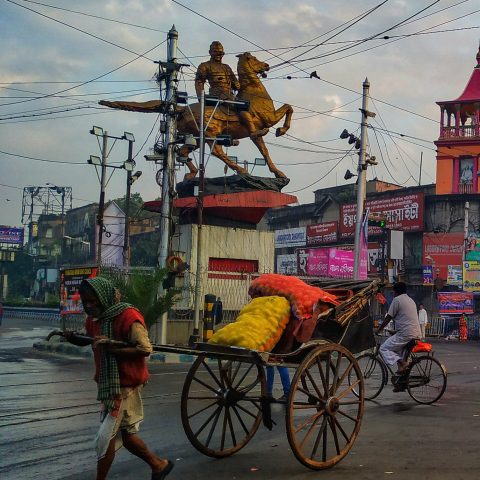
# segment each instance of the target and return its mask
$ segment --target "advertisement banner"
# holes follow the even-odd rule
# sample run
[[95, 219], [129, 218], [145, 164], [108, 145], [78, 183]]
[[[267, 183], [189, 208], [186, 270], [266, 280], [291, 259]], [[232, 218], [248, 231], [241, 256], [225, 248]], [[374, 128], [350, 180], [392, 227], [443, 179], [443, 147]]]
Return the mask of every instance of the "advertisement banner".
[[294, 228], [279, 230], [275, 230], [275, 248], [279, 248], [301, 246], [306, 246], [306, 227], [298, 227]]
[[433, 285], [433, 266], [431, 265], [424, 265], [422, 266], [423, 278], [423, 285]]
[[434, 272], [438, 268], [438, 277], [445, 280], [448, 273], [448, 265], [461, 265], [463, 260], [463, 252], [464, 246], [463, 233], [460, 232], [456, 233], [423, 233], [423, 265], [431, 264], [434, 268]]
[[314, 246], [338, 241], [338, 222], [334, 221], [335, 222], [330, 222], [322, 223], [314, 225], [308, 225], [306, 231], [306, 246]]
[[463, 270], [462, 265], [448, 265], [447, 276], [447, 284], [450, 285], [455, 285], [462, 286], [463, 284]]
[[354, 250], [342, 250], [335, 248], [330, 248], [329, 250], [328, 273], [328, 277], [335, 278], [353, 278], [354, 262]]
[[480, 292], [480, 262], [476, 261], [464, 261], [463, 264], [463, 290], [473, 292]]
[[97, 277], [98, 267], [83, 267], [81, 268], [72, 268], [62, 269], [60, 272], [60, 299], [61, 315], [70, 314], [76, 314], [83, 313], [83, 308], [78, 291], [80, 284], [84, 279]]
[[466, 252], [465, 256], [465, 260], [470, 261], [480, 261], [480, 238], [477, 238], [475, 234], [469, 234], [465, 246]]
[[438, 292], [437, 295], [438, 299], [439, 311], [440, 314], [453, 314], [470, 313], [474, 313], [474, 304], [473, 293], [465, 292]]
[[[423, 230], [424, 222], [424, 196], [423, 192], [406, 195], [400, 195], [366, 201], [365, 206], [372, 213], [382, 213], [386, 218], [386, 225], [388, 229], [408, 231], [419, 231]], [[339, 229], [341, 238], [346, 238], [354, 236], [356, 220], [356, 204], [349, 204], [340, 206], [340, 222]], [[380, 227], [369, 226], [368, 231], [368, 235], [379, 235], [381, 231]]]
[[276, 262], [276, 273], [286, 275], [297, 275], [297, 258], [296, 254], [287, 254], [283, 255], [277, 255]]
[[24, 229], [22, 228], [0, 227], [0, 243], [20, 245], [23, 245], [24, 239]]

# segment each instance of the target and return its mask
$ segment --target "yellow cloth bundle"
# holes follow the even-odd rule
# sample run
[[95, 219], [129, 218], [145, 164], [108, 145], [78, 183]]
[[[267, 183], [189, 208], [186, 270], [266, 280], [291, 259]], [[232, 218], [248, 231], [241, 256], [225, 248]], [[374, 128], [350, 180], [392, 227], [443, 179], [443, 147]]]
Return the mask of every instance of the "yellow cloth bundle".
[[271, 351], [280, 338], [290, 318], [291, 307], [289, 302], [286, 298], [277, 296], [267, 296], [255, 298], [241, 310], [235, 322], [227, 325], [215, 333], [209, 341], [209, 343], [247, 348], [252, 350], [265, 351]]

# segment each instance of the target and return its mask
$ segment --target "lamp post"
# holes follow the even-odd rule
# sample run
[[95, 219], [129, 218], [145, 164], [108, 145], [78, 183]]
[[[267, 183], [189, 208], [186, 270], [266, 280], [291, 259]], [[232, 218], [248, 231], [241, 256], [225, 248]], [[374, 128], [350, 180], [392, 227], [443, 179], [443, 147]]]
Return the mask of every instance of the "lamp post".
[[108, 157], [108, 153], [107, 149], [108, 145], [108, 138], [112, 138], [115, 140], [129, 140], [129, 146], [134, 142], [133, 134], [127, 132], [121, 137], [110, 135], [100, 127], [94, 125], [90, 132], [90, 133], [98, 137], [102, 137], [101, 157], [91, 155], [87, 162], [92, 165], [101, 167], [100, 182], [100, 192], [99, 205], [97, 217], [97, 224], [99, 229], [98, 236], [98, 245], [96, 255], [96, 260], [99, 267], [101, 266], [102, 258], [102, 250], [104, 223], [105, 195], [105, 191], [107, 182], [106, 175], [106, 168], [112, 168], [117, 169], [119, 168], [124, 169], [128, 172], [133, 170], [133, 161], [131, 158], [131, 154], [129, 152], [129, 159], [120, 166], [108, 165], [107, 161]]

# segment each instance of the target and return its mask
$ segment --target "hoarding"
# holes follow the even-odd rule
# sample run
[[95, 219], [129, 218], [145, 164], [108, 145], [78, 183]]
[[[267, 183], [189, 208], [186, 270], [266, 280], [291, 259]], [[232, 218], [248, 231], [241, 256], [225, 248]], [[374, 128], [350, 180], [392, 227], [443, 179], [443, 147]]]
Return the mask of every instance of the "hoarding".
[[285, 254], [283, 255], [278, 255], [276, 259], [276, 273], [286, 275], [297, 275], [297, 258], [296, 254]]
[[0, 227], [0, 243], [12, 244], [19, 245], [23, 245], [24, 239], [24, 229], [22, 228]]
[[450, 285], [455, 285], [462, 286], [463, 284], [463, 270], [462, 265], [448, 265], [447, 276], [447, 284]]
[[463, 264], [463, 290], [471, 292], [480, 292], [480, 262], [476, 261], [464, 261]]
[[[423, 230], [424, 222], [424, 196], [423, 192], [406, 195], [400, 195], [366, 201], [365, 208], [369, 209], [370, 213], [382, 213], [386, 218], [386, 225], [388, 229], [407, 231], [419, 231]], [[356, 204], [349, 204], [340, 206], [340, 222], [339, 229], [341, 238], [346, 238], [354, 236], [356, 220]], [[368, 235], [379, 235], [381, 231], [380, 227], [369, 226], [368, 231]]]
[[314, 246], [323, 244], [328, 243], [336, 242], [338, 239], [338, 222], [334, 221], [335, 222], [328, 222], [312, 225], [308, 225], [306, 231], [306, 246]]
[[61, 314], [74, 314], [83, 313], [83, 307], [78, 292], [79, 285], [84, 279], [97, 277], [98, 267], [80, 267], [78, 268], [72, 268], [62, 269], [60, 272], [60, 302]]
[[473, 293], [465, 292], [438, 292], [437, 295], [438, 299], [439, 311], [440, 314], [453, 314], [470, 313], [474, 313], [474, 304]]
[[293, 247], [306, 245], [306, 227], [295, 227], [297, 228], [284, 229], [275, 231], [275, 248]]
[[463, 253], [464, 246], [463, 233], [460, 232], [456, 233], [423, 233], [423, 265], [432, 264], [435, 270], [439, 268], [439, 278], [446, 280], [448, 272], [448, 265], [462, 265]]

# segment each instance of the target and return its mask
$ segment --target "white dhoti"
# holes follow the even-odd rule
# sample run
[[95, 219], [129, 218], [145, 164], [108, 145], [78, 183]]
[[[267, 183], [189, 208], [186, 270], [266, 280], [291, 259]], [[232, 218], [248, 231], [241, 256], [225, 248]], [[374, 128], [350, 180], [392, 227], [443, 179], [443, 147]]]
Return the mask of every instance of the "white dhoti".
[[403, 355], [404, 349], [407, 344], [413, 337], [404, 337], [397, 333], [387, 339], [380, 347], [380, 353], [384, 361], [392, 368], [396, 367], [399, 360], [404, 360]]

